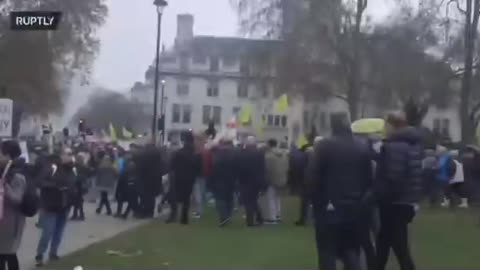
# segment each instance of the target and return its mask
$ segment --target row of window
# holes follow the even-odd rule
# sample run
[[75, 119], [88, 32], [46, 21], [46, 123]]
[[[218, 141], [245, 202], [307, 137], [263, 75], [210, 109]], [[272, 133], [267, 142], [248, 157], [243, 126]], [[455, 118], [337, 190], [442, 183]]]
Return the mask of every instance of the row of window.
[[437, 119], [439, 118], [433, 120], [433, 133], [441, 135], [445, 137], [450, 137], [450, 119], [446, 118], [442, 119]]
[[[193, 105], [189, 104], [173, 104], [172, 109], [172, 123], [177, 123], [190, 124], [192, 120]], [[216, 106], [204, 105], [202, 109], [202, 120], [203, 124], [208, 125], [211, 121], [217, 125], [221, 124], [222, 107]], [[263, 121], [267, 127], [287, 127], [287, 116], [283, 115], [265, 114], [267, 115], [262, 115]], [[238, 115], [242, 109], [240, 107], [234, 107], [232, 110], [233, 115]]]
[[[245, 74], [249, 74], [249, 66], [248, 62], [244, 61], [240, 61], [237, 57], [233, 56], [223, 56], [225, 57], [212, 56], [208, 57], [202, 54], [195, 54], [192, 58], [193, 64], [198, 65], [204, 65], [209, 64], [209, 70], [212, 72], [216, 72], [220, 71], [220, 60], [222, 64], [222, 67], [230, 69], [236, 67], [238, 62], [240, 62], [239, 67], [240, 65], [240, 72]], [[181, 55], [177, 57], [179, 57], [180, 69], [185, 70], [189, 70], [190, 57], [187, 55]], [[176, 56], [166, 56], [161, 59], [165, 63], [176, 63]]]
[[[176, 91], [178, 96], [188, 96], [190, 91], [190, 84], [188, 80], [177, 80], [177, 87]], [[207, 86], [206, 96], [211, 97], [218, 97], [220, 92], [219, 87], [219, 81], [210, 81]], [[248, 98], [249, 94], [249, 82], [241, 82], [237, 84], [237, 96], [240, 98]], [[269, 94], [268, 87], [267, 83], [261, 83], [263, 84], [258, 84], [262, 97], [267, 98]]]
[[[193, 107], [191, 104], [173, 104], [172, 109], [172, 123], [179, 123], [190, 124], [191, 122]], [[221, 116], [222, 108], [219, 106], [210, 106], [207, 105], [203, 106], [202, 115], [203, 123], [206, 124], [210, 123], [212, 121], [216, 124], [221, 124]]]

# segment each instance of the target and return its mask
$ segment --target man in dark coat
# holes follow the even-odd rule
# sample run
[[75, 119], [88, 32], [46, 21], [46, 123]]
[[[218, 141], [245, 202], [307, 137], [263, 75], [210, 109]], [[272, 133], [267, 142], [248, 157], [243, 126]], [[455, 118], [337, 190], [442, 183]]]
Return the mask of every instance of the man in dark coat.
[[209, 188], [213, 193], [220, 222], [220, 226], [226, 226], [231, 220], [233, 209], [233, 203], [236, 179], [235, 168], [235, 155], [236, 151], [231, 140], [225, 140], [220, 143], [222, 144], [212, 149], [213, 157], [213, 164], [211, 173], [208, 184]]
[[36, 263], [38, 267], [43, 265], [43, 257], [49, 246], [50, 246], [49, 256], [51, 260], [58, 260], [58, 250], [63, 239], [63, 235], [67, 222], [68, 215], [71, 204], [72, 205], [75, 194], [75, 184], [76, 178], [74, 170], [74, 163], [72, 150], [69, 148], [62, 150], [62, 154], [52, 166], [46, 168], [40, 179], [42, 207], [40, 217], [41, 234], [37, 249]]
[[239, 151], [237, 159], [237, 170], [239, 181], [239, 185], [242, 199], [245, 206], [247, 227], [248, 225], [250, 227], [263, 224], [263, 220], [258, 203], [258, 199], [261, 192], [264, 192], [267, 186], [265, 178], [265, 159], [263, 151], [257, 148], [255, 138], [252, 136], [247, 138], [247, 143], [245, 148]]
[[141, 217], [147, 218], [151, 218], [154, 216], [155, 208], [155, 198], [163, 192], [162, 181], [162, 177], [165, 171], [164, 161], [163, 160], [161, 151], [153, 145], [149, 145], [144, 150], [137, 154], [135, 161], [137, 169], [137, 174], [139, 182], [140, 202], [139, 213]]
[[171, 196], [170, 200], [171, 206], [171, 211], [170, 216], [167, 221], [167, 223], [172, 223], [177, 220], [178, 204], [182, 204], [182, 207], [180, 223], [186, 225], [189, 223], [189, 219], [190, 201], [196, 177], [198, 177], [201, 173], [201, 167], [202, 167], [200, 155], [195, 151], [193, 134], [189, 131], [184, 133], [183, 138], [184, 146], [174, 154], [171, 163], [172, 182], [171, 185]]
[[360, 270], [359, 254], [364, 228], [363, 223], [368, 217], [370, 207], [369, 203], [372, 192], [373, 182], [373, 173], [369, 146], [353, 136], [348, 123], [340, 121], [332, 122], [333, 137], [320, 142], [315, 147], [309, 179], [313, 196], [316, 238], [320, 270], [335, 270], [337, 257], [342, 260], [345, 270]]
[[412, 221], [415, 215], [417, 204], [422, 196], [422, 163], [424, 151], [421, 142], [421, 137], [416, 128], [407, 126], [405, 116], [401, 113], [388, 115], [386, 123], [387, 137], [382, 146], [377, 163], [377, 178], [375, 190], [376, 196], [379, 201], [379, 209], [381, 225], [377, 240], [377, 270], [384, 270], [388, 260], [390, 248], [394, 250], [400, 265], [400, 270], [414, 270], [415, 266], [410, 253], [408, 238], [408, 226]]

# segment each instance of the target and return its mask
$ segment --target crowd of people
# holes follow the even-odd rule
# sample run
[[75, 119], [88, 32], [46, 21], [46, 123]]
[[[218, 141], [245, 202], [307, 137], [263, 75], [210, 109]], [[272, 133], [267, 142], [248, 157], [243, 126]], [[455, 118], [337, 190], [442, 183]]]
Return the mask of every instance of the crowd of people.
[[[415, 266], [409, 247], [408, 227], [415, 217], [422, 199], [426, 197], [432, 206], [468, 208], [471, 203], [479, 202], [480, 178], [479, 153], [475, 147], [466, 147], [461, 153], [439, 146], [434, 149], [425, 149], [419, 131], [409, 125], [402, 113], [388, 115], [386, 122], [386, 138], [382, 140], [353, 134], [348, 123], [340, 121], [332, 122], [332, 135], [328, 138], [316, 137], [311, 143], [300, 148], [282, 149], [274, 138], [260, 144], [252, 135], [241, 143], [228, 136], [215, 140], [204, 133], [185, 132], [182, 136], [182, 146], [159, 148], [152, 145], [141, 146], [132, 144], [127, 151], [114, 144], [100, 146], [83, 144], [60, 147], [54, 154], [37, 153], [33, 164], [26, 164], [22, 158], [19, 144], [14, 141], [1, 142], [0, 163], [2, 175], [0, 189], [0, 269], [15, 270], [19, 268], [16, 253], [20, 244], [26, 217], [38, 216], [39, 239], [36, 257], [37, 266], [43, 266], [47, 252], [50, 261], [59, 260], [58, 252], [68, 220], [85, 221], [84, 201], [87, 194], [95, 193], [99, 204], [95, 212], [126, 219], [131, 215], [139, 219], [151, 218], [168, 203], [170, 210], [165, 223], [189, 224], [191, 217], [200, 218], [206, 201], [214, 201], [220, 228], [231, 224], [235, 208], [242, 206], [245, 210], [245, 224], [249, 227], [282, 223], [282, 195], [288, 190], [299, 197], [299, 216], [295, 225], [304, 227], [313, 216], [320, 270], [336, 269], [336, 262], [339, 258], [347, 270], [360, 270], [363, 253], [369, 270], [385, 270], [391, 248], [395, 254], [402, 270], [414, 270]], [[117, 201], [116, 209], [112, 209], [112, 197]], [[160, 196], [160, 204], [155, 203]]]

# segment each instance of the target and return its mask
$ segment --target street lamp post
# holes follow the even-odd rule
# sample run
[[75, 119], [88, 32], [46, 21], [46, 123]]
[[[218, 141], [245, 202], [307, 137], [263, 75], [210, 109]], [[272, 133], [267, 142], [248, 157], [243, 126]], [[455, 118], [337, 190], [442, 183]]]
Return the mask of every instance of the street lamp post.
[[166, 123], [165, 114], [166, 116], [165, 109], [165, 86], [166, 82], [167, 81], [163, 80], [161, 82], [162, 87], [161, 88], [161, 100], [160, 107], [162, 120], [161, 135], [161, 142], [162, 144], [166, 141], [165, 140], [166, 134], [165, 136], [166, 126], [165, 128]]
[[157, 8], [157, 33], [156, 54], [155, 65], [154, 88], [154, 105], [153, 112], [152, 135], [152, 141], [156, 146], [157, 140], [157, 134], [158, 114], [157, 110], [158, 104], [159, 70], [160, 45], [161, 35], [161, 22], [164, 8], [169, 4], [164, 0], [154, 0], [154, 4]]

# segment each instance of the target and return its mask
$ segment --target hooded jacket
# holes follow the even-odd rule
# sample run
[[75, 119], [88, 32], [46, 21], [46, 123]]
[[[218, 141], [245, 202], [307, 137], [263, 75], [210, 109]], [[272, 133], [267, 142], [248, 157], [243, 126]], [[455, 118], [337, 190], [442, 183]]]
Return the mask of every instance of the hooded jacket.
[[21, 211], [20, 207], [26, 188], [26, 179], [22, 174], [15, 172], [15, 162], [7, 176], [7, 180], [5, 186], [3, 216], [0, 220], [0, 254], [12, 254], [16, 253], [19, 247], [23, 233], [25, 224], [25, 217]]
[[267, 183], [274, 186], [279, 188], [284, 187], [287, 183], [288, 177], [288, 162], [289, 164], [288, 156], [286, 152], [282, 150], [277, 148], [268, 149], [265, 154], [265, 167], [266, 179]]
[[379, 156], [377, 169], [376, 194], [382, 203], [390, 203], [411, 204], [419, 202], [422, 192], [422, 174], [423, 148], [421, 142], [421, 136], [414, 127], [408, 127], [398, 131], [387, 138], [384, 142]]

